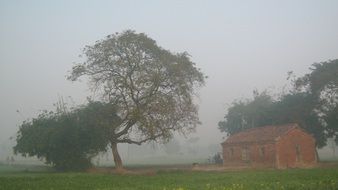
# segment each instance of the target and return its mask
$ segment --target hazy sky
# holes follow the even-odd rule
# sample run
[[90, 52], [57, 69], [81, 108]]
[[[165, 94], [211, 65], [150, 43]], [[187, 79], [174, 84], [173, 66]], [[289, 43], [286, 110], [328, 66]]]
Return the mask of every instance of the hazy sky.
[[[200, 107], [200, 118], [203, 124], [193, 136], [200, 136], [203, 142], [220, 143], [222, 135], [217, 128], [217, 124], [224, 116], [227, 108], [234, 99], [251, 97], [253, 89], [261, 90], [274, 87], [277, 92], [286, 84], [286, 73], [292, 69], [297, 75], [305, 74], [312, 63], [338, 58], [338, 0], [321, 0], [259, 1], [198, 1], [194, 0], [146, 1], [82, 1], [71, 1], [67, 0], [49, 1], [0, 0], [0, 143], [15, 134], [20, 123], [25, 119], [33, 117], [42, 109], [51, 109], [59, 96], [71, 96], [76, 103], [85, 103], [85, 97], [90, 95], [85, 83], [66, 81], [65, 76], [72, 67], [72, 63], [80, 60], [78, 56], [85, 45], [89, 45], [109, 34], [129, 29], [146, 33], [161, 46], [172, 51], [179, 52], [186, 51], [192, 56], [192, 60], [209, 76], [205, 87], [201, 89], [198, 103]], [[21, 115], [15, 111], [20, 110]]]

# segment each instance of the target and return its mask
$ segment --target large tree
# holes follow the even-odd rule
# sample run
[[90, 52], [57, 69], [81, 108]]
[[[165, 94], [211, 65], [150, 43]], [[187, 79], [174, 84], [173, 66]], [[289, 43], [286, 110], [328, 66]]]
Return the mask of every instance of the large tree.
[[310, 67], [311, 72], [297, 79], [295, 83], [295, 87], [299, 90], [305, 91], [313, 96], [315, 100], [314, 104], [315, 106], [314, 108], [322, 120], [325, 131], [328, 137], [336, 138], [335, 139], [338, 144], [338, 59], [313, 64], [311, 68]]
[[118, 107], [118, 114], [121, 120], [118, 126], [112, 125], [110, 133], [110, 141], [116, 169], [123, 169], [122, 161], [119, 155], [117, 147], [117, 143], [141, 144], [148, 141], [154, 140], [167, 140], [172, 137], [174, 131], [182, 133], [191, 132], [199, 122], [197, 108], [193, 101], [196, 87], [203, 85], [205, 76], [195, 65], [190, 59], [188, 53], [173, 53], [158, 46], [154, 40], [142, 33], [138, 33], [128, 30], [123, 32], [110, 35], [90, 46], [86, 46], [83, 53], [86, 60], [73, 66], [69, 79], [74, 81], [83, 76], [89, 79], [91, 89], [101, 95], [102, 99]]

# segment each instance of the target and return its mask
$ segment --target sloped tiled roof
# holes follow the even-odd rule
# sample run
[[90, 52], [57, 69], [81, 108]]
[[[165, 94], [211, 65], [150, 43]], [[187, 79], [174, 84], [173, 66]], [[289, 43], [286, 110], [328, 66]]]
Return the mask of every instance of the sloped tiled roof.
[[229, 136], [223, 144], [244, 143], [258, 142], [269, 141], [274, 141], [276, 138], [281, 136], [285, 134], [292, 129], [296, 128], [299, 126], [296, 124], [287, 124], [285, 125], [267, 126], [248, 129]]

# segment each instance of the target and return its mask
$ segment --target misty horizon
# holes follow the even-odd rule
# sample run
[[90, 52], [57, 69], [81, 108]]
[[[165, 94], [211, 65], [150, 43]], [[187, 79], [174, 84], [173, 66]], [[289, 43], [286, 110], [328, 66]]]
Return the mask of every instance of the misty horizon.
[[[130, 29], [146, 34], [156, 41], [158, 45], [173, 52], [188, 52], [193, 62], [208, 76], [205, 86], [200, 89], [196, 102], [199, 107], [199, 114], [202, 124], [187, 138], [200, 137], [200, 144], [220, 144], [226, 135], [218, 129], [218, 122], [222, 120], [228, 108], [234, 100], [251, 99], [253, 90], [263, 91], [268, 89], [273, 95], [288, 90], [287, 72], [293, 71], [298, 77], [308, 73], [312, 64], [338, 58], [338, 22], [338, 1], [332, 1], [288, 1], [278, 2], [258, 1], [261, 3], [247, 2], [215, 1], [213, 3], [200, 1], [153, 2], [149, 4], [129, 1], [103, 1], [99, 3], [87, 1], [61, 1], [55, 2], [33, 1], [29, 2], [1, 1], [0, 6], [0, 87], [1, 91], [0, 96], [0, 143], [5, 142], [11, 137], [15, 137], [19, 126], [23, 121], [37, 116], [41, 110], [53, 110], [59, 96], [71, 98], [75, 105], [84, 104], [87, 97], [92, 95], [85, 80], [81, 82], [72, 82], [65, 79], [74, 64], [82, 61], [78, 56], [86, 45], [90, 45], [110, 34]], [[98, 14], [92, 14], [92, 10], [96, 10]]]

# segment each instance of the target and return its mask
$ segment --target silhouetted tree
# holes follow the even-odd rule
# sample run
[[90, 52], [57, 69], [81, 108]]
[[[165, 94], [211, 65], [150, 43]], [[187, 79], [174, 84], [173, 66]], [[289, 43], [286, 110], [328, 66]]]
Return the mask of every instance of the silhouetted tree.
[[195, 92], [195, 88], [204, 84], [205, 77], [202, 73], [189, 58], [188, 53], [173, 53], [158, 46], [154, 40], [142, 33], [136, 33], [133, 31], [128, 30], [119, 34], [110, 35], [91, 46], [87, 46], [84, 50], [85, 61], [74, 66], [71, 74], [68, 78], [73, 81], [77, 80], [80, 76], [86, 76], [90, 81], [90, 86], [93, 90], [101, 94], [103, 100], [117, 106], [118, 108], [118, 114], [121, 119], [121, 123], [117, 126], [113, 126], [109, 134], [115, 165], [117, 169], [123, 169], [122, 161], [119, 155], [117, 147], [117, 143], [141, 144], [148, 141], [152, 141], [161, 140], [166, 141], [172, 137], [173, 131], [177, 131], [181, 133], [191, 132], [199, 122], [197, 110], [197, 106], [193, 102], [193, 96]]

